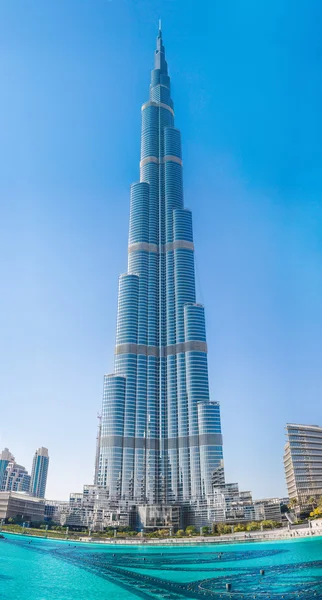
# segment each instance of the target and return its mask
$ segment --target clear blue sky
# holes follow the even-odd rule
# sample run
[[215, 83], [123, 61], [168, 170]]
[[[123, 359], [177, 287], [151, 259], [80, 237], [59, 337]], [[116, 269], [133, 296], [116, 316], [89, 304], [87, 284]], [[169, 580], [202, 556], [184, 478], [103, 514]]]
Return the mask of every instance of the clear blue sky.
[[0, 298], [0, 447], [8, 446], [20, 463], [30, 467], [34, 448], [43, 445], [49, 447], [50, 463], [47, 497], [63, 499], [92, 480], [95, 449], [96, 415], [101, 405], [103, 373], [113, 371], [118, 275], [126, 269], [130, 183], [138, 178], [140, 138], [140, 104], [147, 100], [158, 19], [162, 18], [178, 126], [183, 136], [185, 203], [193, 211], [199, 300], [206, 305], [212, 399], [221, 401], [227, 481], [239, 481], [242, 489], [252, 489], [256, 498], [286, 493], [282, 460], [285, 422], [322, 424], [322, 204], [322, 45], [321, 30], [322, 8], [320, 0], [201, 0], [197, 2], [176, 0], [0, 0], [0, 229], [0, 267], [2, 288]]

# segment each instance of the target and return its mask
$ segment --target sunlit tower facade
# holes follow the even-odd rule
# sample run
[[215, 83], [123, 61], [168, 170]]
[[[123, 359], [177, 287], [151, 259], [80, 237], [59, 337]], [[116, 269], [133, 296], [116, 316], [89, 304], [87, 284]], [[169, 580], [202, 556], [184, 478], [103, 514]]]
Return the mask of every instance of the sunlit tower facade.
[[224, 481], [222, 440], [219, 403], [210, 401], [204, 307], [196, 302], [192, 216], [190, 211], [184, 207], [183, 194], [181, 141], [180, 131], [174, 126], [174, 111], [164, 47], [160, 27], [151, 79], [149, 100], [142, 106], [140, 180], [131, 186], [128, 261], [127, 273], [120, 275], [114, 374], [105, 375], [97, 484], [107, 489], [111, 500], [141, 505], [179, 504], [196, 511], [212, 503], [214, 473], [220, 472]]
[[44, 498], [46, 489], [49, 461], [48, 448], [41, 447], [36, 450], [33, 460], [30, 487], [30, 492], [34, 497]]

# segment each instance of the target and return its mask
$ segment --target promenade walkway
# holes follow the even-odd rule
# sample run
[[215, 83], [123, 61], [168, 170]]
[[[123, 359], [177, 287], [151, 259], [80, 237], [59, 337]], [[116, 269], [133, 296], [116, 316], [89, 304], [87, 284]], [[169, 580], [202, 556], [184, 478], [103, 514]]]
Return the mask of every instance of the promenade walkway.
[[284, 527], [279, 529], [248, 532], [241, 532], [218, 536], [202, 536], [184, 537], [178, 538], [174, 537], [155, 539], [140, 537], [123, 539], [113, 538], [101, 540], [85, 537], [80, 538], [80, 541], [106, 544], [135, 545], [149, 545], [153, 546], [168, 545], [173, 546], [178, 545], [213, 544], [238, 543], [266, 541], [274, 541], [308, 537], [311, 536], [322, 536], [322, 519], [317, 520], [308, 525], [303, 525]]

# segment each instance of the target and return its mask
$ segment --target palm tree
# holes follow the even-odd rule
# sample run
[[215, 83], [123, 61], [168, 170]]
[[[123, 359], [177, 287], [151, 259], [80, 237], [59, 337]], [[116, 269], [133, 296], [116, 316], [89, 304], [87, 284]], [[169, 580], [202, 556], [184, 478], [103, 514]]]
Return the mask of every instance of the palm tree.
[[288, 505], [290, 509], [295, 508], [298, 504], [298, 499], [296, 498], [291, 498], [289, 502], [289, 505]]
[[308, 504], [311, 504], [312, 508], [312, 510], [313, 512], [317, 505], [316, 497], [314, 496], [312, 496], [308, 498]]

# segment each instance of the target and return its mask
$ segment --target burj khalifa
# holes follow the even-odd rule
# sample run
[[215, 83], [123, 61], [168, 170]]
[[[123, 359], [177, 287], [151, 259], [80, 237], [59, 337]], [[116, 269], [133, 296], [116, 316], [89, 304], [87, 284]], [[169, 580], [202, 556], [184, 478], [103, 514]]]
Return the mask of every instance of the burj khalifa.
[[211, 400], [209, 390], [206, 333], [204, 307], [196, 301], [192, 214], [184, 205], [180, 130], [175, 128], [174, 107], [171, 97], [170, 81], [160, 25], [158, 33], [148, 101], [142, 105], [140, 180], [131, 186], [127, 272], [120, 276], [119, 282], [114, 374], [105, 375], [98, 463], [97, 484], [106, 489], [111, 500], [141, 505], [182, 505], [197, 509], [211, 500], [214, 476], [223, 480], [223, 449], [219, 403]]

